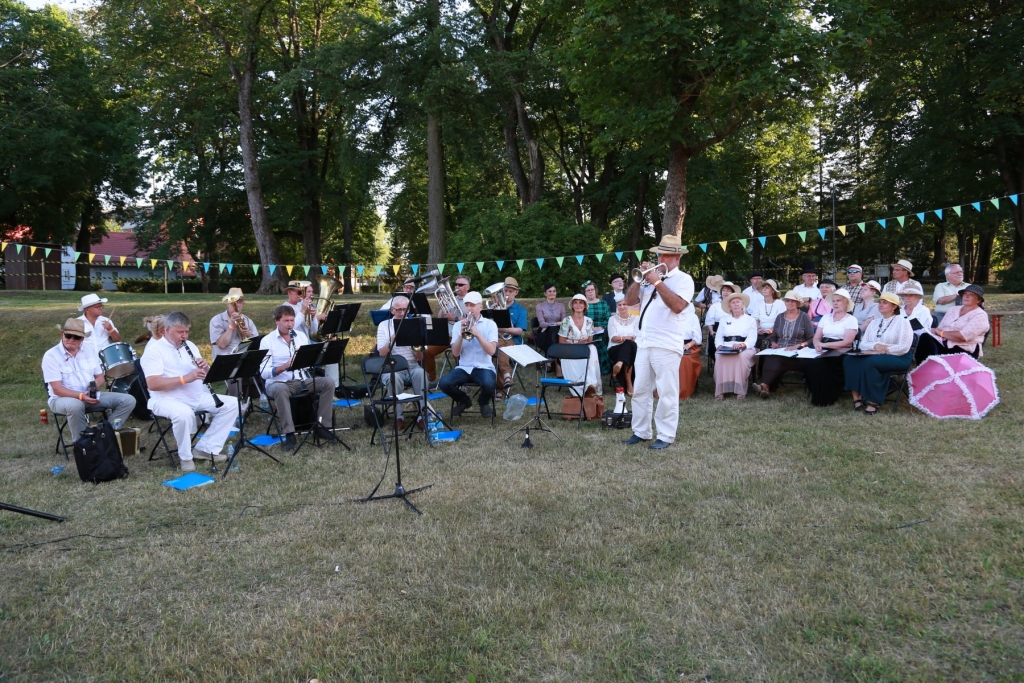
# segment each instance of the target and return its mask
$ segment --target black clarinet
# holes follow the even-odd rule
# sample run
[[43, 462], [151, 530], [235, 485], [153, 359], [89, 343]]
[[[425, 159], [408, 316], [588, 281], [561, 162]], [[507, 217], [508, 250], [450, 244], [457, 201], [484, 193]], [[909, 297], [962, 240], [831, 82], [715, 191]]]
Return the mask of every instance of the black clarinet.
[[[208, 388], [213, 398], [216, 407], [219, 408], [223, 406], [223, 402], [216, 393], [214, 389], [211, 385], [207, 385]], [[187, 341], [183, 343], [183, 347], [188, 355], [189, 355], [194, 365], [199, 369], [199, 363], [189, 347]]]
[[[292, 359], [294, 362], [294, 359], [297, 354], [297, 348], [295, 344], [296, 337], [296, 333], [293, 329], [289, 331], [290, 336], [289, 345], [292, 350]], [[304, 380], [305, 379], [300, 370], [298, 378], [300, 382], [300, 389], [304, 391], [306, 388]], [[292, 370], [293, 375], [293, 379], [295, 379], [296, 371]]]

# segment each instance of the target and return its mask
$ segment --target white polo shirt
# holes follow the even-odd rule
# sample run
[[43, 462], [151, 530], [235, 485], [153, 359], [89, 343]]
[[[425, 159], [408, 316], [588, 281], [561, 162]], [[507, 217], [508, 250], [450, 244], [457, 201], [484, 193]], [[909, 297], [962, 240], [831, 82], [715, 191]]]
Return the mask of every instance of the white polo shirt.
[[[461, 352], [458, 359], [460, 368], [467, 370], [479, 368], [494, 371], [493, 358], [483, 350], [478, 340], [474, 338], [468, 341], [463, 339]], [[492, 320], [482, 317], [476, 322], [476, 326], [487, 341], [497, 344], [498, 338], [497, 326]], [[452, 346], [461, 338], [461, 325], [457, 325], [451, 339]]]
[[84, 342], [77, 355], [72, 356], [61, 342], [49, 349], [44, 355], [42, 361], [42, 371], [49, 398], [55, 398], [50, 382], [59, 382], [66, 388], [75, 392], [87, 392], [90, 381], [95, 381], [95, 376], [101, 374], [101, 369], [97, 360], [93, 355], [84, 351]]
[[307, 368], [297, 371], [287, 370], [274, 376], [273, 369], [287, 363], [294, 354], [296, 349], [310, 343], [308, 337], [302, 332], [296, 330], [294, 344], [289, 344], [289, 337], [283, 337], [276, 328], [263, 337], [260, 344], [260, 349], [265, 349], [269, 351], [261, 367], [261, 375], [266, 381], [267, 385], [278, 382], [285, 382], [295, 379], [309, 379]]
[[[651, 301], [658, 288], [654, 286], [641, 287], [641, 304], [640, 309], [642, 318], [638, 323], [639, 328], [637, 342], [638, 348], [660, 348], [682, 353], [686, 337], [684, 315], [687, 309], [675, 314], [665, 303], [663, 297], [659, 295]], [[694, 293], [694, 282], [689, 275], [676, 268], [669, 272], [663, 282], [663, 286], [682, 298], [689, 304], [692, 300]]]
[[[184, 348], [175, 348], [166, 336], [159, 340], [151, 341], [141, 359], [143, 373], [147, 379], [152, 377], [177, 378], [186, 375], [197, 368]], [[151, 398], [173, 398], [192, 404], [200, 399], [203, 393], [208, 391], [201, 381], [197, 380], [184, 385], [178, 384], [169, 390], [159, 391], [150, 389]], [[199, 348], [190, 341], [186, 341], [195, 357], [200, 358]]]
[[819, 288], [815, 285], [808, 286], [803, 284], [799, 284], [792, 289], [803, 298], [812, 300], [821, 298], [822, 296]]

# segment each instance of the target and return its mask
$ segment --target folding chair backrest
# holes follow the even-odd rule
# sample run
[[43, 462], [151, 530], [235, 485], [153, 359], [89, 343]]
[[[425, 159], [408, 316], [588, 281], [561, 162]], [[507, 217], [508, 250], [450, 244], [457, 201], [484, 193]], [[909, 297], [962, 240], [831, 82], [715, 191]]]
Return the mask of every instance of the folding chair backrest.
[[548, 349], [548, 357], [566, 360], [578, 360], [590, 358], [590, 344], [569, 344], [557, 343], [552, 345]]

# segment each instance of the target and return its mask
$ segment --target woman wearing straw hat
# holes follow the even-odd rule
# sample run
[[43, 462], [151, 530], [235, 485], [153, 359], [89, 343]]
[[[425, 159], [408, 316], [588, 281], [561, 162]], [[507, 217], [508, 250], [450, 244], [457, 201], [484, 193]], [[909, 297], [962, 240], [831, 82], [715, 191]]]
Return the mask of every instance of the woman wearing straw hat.
[[909, 369], [912, 359], [913, 332], [908, 319], [900, 315], [899, 299], [894, 293], [886, 292], [881, 295], [878, 304], [880, 317], [870, 323], [861, 338], [860, 349], [864, 355], [846, 355], [843, 359], [844, 377], [844, 388], [852, 392], [855, 410], [864, 410], [865, 415], [874, 415], [884, 400], [889, 388], [890, 372]]
[[983, 355], [983, 344], [990, 327], [988, 315], [984, 308], [984, 290], [980, 285], [970, 284], [960, 292], [964, 304], [949, 309], [938, 327], [921, 336], [916, 356], [918, 362], [931, 355], [945, 355], [955, 353], [966, 353], [978, 359]]
[[719, 291], [721, 284], [725, 282], [725, 278], [719, 274], [707, 276], [705, 281], [705, 285], [697, 294], [693, 301], [693, 305], [696, 311], [704, 311], [721, 303], [721, 298]]
[[773, 327], [777, 318], [786, 311], [786, 305], [779, 299], [780, 293], [778, 285], [774, 279], [767, 279], [762, 282], [760, 288], [760, 296], [756, 299], [752, 298], [749, 311], [758, 322], [758, 348], [767, 348], [769, 344], [769, 338], [773, 331]]
[[602, 393], [602, 380], [596, 348], [593, 343], [594, 327], [593, 321], [585, 315], [587, 308], [587, 300], [583, 294], [575, 294], [570, 301], [571, 314], [562, 321], [558, 333], [559, 343], [568, 344], [588, 344], [590, 352], [589, 361], [564, 359], [561, 362], [562, 374], [564, 378], [573, 382], [584, 382], [584, 390], [570, 389], [574, 394], [588, 396]]
[[[812, 342], [815, 331], [808, 314], [799, 308], [803, 303], [803, 297], [791, 289], [782, 299], [785, 306], [785, 312], [779, 315], [774, 322], [769, 340], [771, 348], [798, 351], [809, 346]], [[754, 389], [763, 400], [769, 398], [770, 392], [777, 391], [782, 378], [789, 371], [800, 371], [799, 359], [792, 357], [772, 355], [764, 357], [760, 376], [761, 382], [753, 385]]]
[[920, 334], [932, 328], [932, 312], [923, 304], [924, 292], [919, 283], [911, 282], [903, 289], [902, 296], [903, 303], [902, 316], [908, 319], [916, 334]]
[[829, 303], [834, 310], [819, 321], [813, 342], [815, 350], [826, 355], [811, 359], [801, 359], [800, 364], [810, 391], [812, 404], [818, 406], [830, 406], [838, 400], [844, 384], [842, 359], [841, 355], [851, 348], [858, 331], [857, 319], [846, 311], [853, 304], [847, 290], [840, 289], [831, 295]]
[[868, 323], [880, 316], [874, 299], [882, 293], [882, 288], [881, 284], [874, 280], [870, 280], [862, 286], [861, 295], [861, 301], [856, 304], [852, 312], [857, 320], [861, 330], [866, 329]]
[[733, 293], [723, 299], [720, 307], [729, 313], [719, 324], [715, 337], [716, 359], [714, 372], [715, 376], [715, 400], [722, 401], [726, 393], [734, 393], [739, 401], [745, 398], [756, 351], [757, 335], [757, 324], [754, 318], [745, 312], [750, 303], [749, 297], [742, 293]]
[[721, 304], [724, 299], [731, 294], [740, 292], [739, 286], [730, 281], [723, 281], [717, 284], [716, 292], [720, 298], [719, 303], [708, 308], [704, 320], [704, 325], [708, 328], [709, 336], [714, 334], [716, 329], [716, 324], [729, 315], [728, 311], [723, 308]]

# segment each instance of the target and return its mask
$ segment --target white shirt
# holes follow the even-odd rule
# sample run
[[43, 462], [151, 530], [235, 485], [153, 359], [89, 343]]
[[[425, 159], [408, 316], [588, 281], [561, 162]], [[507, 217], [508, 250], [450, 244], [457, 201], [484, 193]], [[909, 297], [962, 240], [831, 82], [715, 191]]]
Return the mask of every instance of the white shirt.
[[837, 339], [841, 340], [845, 338], [845, 332], [848, 330], [858, 330], [859, 326], [856, 317], [848, 313], [837, 322], [834, 321], [833, 314], [831, 313], [822, 317], [818, 324], [818, 330], [822, 331], [822, 339]]
[[[377, 330], [376, 347], [379, 351], [383, 346], [390, 344], [390, 340], [395, 334], [393, 319], [380, 322]], [[400, 356], [406, 359], [410, 367], [418, 367], [418, 363], [415, 357], [412, 347], [408, 346], [395, 346], [393, 349], [393, 355]]]
[[917, 319], [923, 328], [919, 332], [929, 330], [933, 327], [932, 322], [932, 312], [926, 307], [922, 301], [915, 306], [912, 312], [908, 314], [905, 307], [901, 309], [902, 317], [911, 320]]
[[[680, 352], [684, 344], [683, 314], [686, 309], [679, 313], [674, 313], [665, 303], [663, 298], [660, 294], [652, 301], [658, 287], [654, 286], [641, 287], [641, 321], [638, 321], [638, 348], [659, 348]], [[662, 285], [687, 302], [688, 308], [694, 294], [694, 282], [689, 275], [676, 268], [668, 273]]]
[[611, 348], [621, 343], [611, 341], [614, 337], [629, 336], [637, 336], [637, 330], [636, 325], [638, 321], [638, 316], [629, 315], [627, 320], [622, 320], [617, 313], [608, 318], [606, 331], [608, 342], [607, 347]]
[[[218, 338], [235, 323], [227, 311], [224, 311], [210, 320], [209, 331], [211, 341], [213, 358], [215, 359], [221, 355], [231, 354], [242, 341], [238, 328], [232, 331], [230, 340], [225, 348], [221, 349], [215, 344]], [[250, 334], [254, 337], [259, 334], [257, 329], [251, 318], [243, 314], [242, 316], [246, 322]]]
[[[730, 347], [736, 344], [744, 343], [748, 349], [756, 347], [757, 331], [756, 319], [744, 313], [738, 319], [729, 314], [721, 320], [715, 338], [715, 348], [725, 345]], [[743, 337], [743, 341], [726, 341], [726, 337]]]
[[954, 300], [946, 304], [938, 304], [938, 299], [948, 296], [952, 296], [957, 294], [970, 284], [964, 281], [959, 285], [953, 285], [947, 281], [938, 284], [935, 289], [932, 298], [935, 303], [934, 313], [944, 313], [957, 304]]
[[[706, 288], [702, 288], [695, 298], [693, 303], [699, 303], [711, 305], [721, 303], [721, 297], [719, 292]], [[711, 301], [707, 302], [705, 299], [705, 292], [710, 290]]]
[[752, 304], [748, 312], [757, 320], [759, 329], [764, 330], [772, 329], [777, 316], [787, 311], [785, 305], [781, 300], [774, 300], [770, 305], [766, 303], [762, 296], [757, 305]]
[[762, 304], [764, 300], [763, 296], [759, 290], [755, 290], [753, 286], [748, 286], [742, 291], [749, 296], [750, 302], [750, 306], [747, 310], [748, 313], [755, 317], [757, 308]]
[[709, 328], [713, 328], [714, 324], [731, 315], [731, 313], [723, 310], [720, 301], [719, 302], [709, 307], [705, 315], [704, 322], [705, 326]]
[[902, 294], [904, 289], [913, 283], [918, 285], [922, 292], [924, 291], [923, 287], [914, 279], [909, 279], [902, 283], [894, 279], [891, 279], [883, 286], [883, 292], [891, 292], [897, 294], [900, 298], [902, 308], [904, 301]]
[[803, 284], [799, 284], [792, 289], [803, 298], [811, 300], [821, 298], [821, 294], [819, 288], [815, 285], [808, 286]]
[[285, 382], [295, 379], [308, 379], [308, 371], [304, 369], [298, 371], [286, 370], [274, 376], [274, 368], [284, 365], [295, 355], [295, 350], [310, 343], [305, 333], [295, 330], [295, 336], [294, 345], [290, 344], [289, 337], [282, 337], [276, 328], [262, 338], [259, 349], [265, 349], [269, 351], [261, 367], [261, 375], [268, 385], [277, 382]]
[[283, 303], [293, 308], [295, 320], [294, 329], [297, 333], [301, 332], [307, 336], [307, 340], [312, 333], [317, 331], [319, 326], [319, 320], [312, 313], [315, 313], [315, 309], [311, 312], [311, 321], [312, 329], [308, 329], [305, 322], [305, 316], [302, 311], [302, 307], [303, 301], [301, 300], [296, 304], [292, 304], [287, 301]]
[[[179, 378], [191, 372], [196, 366], [183, 348], [175, 348], [166, 336], [161, 339], [151, 341], [141, 359], [141, 366], [145, 377]], [[171, 398], [193, 403], [201, 398], [202, 393], [209, 391], [199, 379], [184, 385], [177, 384], [170, 390], [159, 391], [150, 389], [151, 398]], [[185, 341], [196, 358], [200, 357], [199, 349], [191, 341]]]
[[78, 354], [73, 357], [60, 342], [45, 353], [42, 359], [42, 367], [43, 377], [50, 399], [55, 397], [50, 382], [60, 382], [63, 387], [75, 392], [88, 392], [89, 383], [95, 380], [96, 375], [101, 374], [101, 369], [95, 357], [80, 347]]
[[696, 341], [698, 345], [702, 344], [703, 339], [700, 320], [690, 305], [684, 311], [683, 321], [684, 341]]
[[[475, 336], [470, 340], [463, 340], [461, 352], [458, 359], [460, 369], [471, 370], [476, 368], [494, 370], [492, 358], [482, 348]], [[480, 330], [481, 334], [488, 342], [497, 343], [498, 339], [497, 327], [494, 321], [481, 317], [475, 324], [476, 328]], [[462, 326], [457, 325], [452, 335], [451, 344], [453, 347], [457, 340], [461, 338]]]
[[860, 346], [860, 350], [874, 350], [875, 345], [880, 343], [888, 346], [888, 354], [899, 356], [905, 354], [910, 350], [913, 339], [913, 331], [906, 317], [894, 316], [887, 320], [881, 317], [877, 318], [870, 323], [862, 335]]
[[110, 333], [103, 324], [104, 321], [110, 322], [115, 332], [117, 329], [110, 319], [102, 315], [97, 318], [95, 325], [89, 322], [84, 314], [77, 319], [84, 321], [85, 332], [92, 332], [82, 343], [82, 349], [91, 352], [99, 363], [99, 352], [103, 349], [110, 345]]

